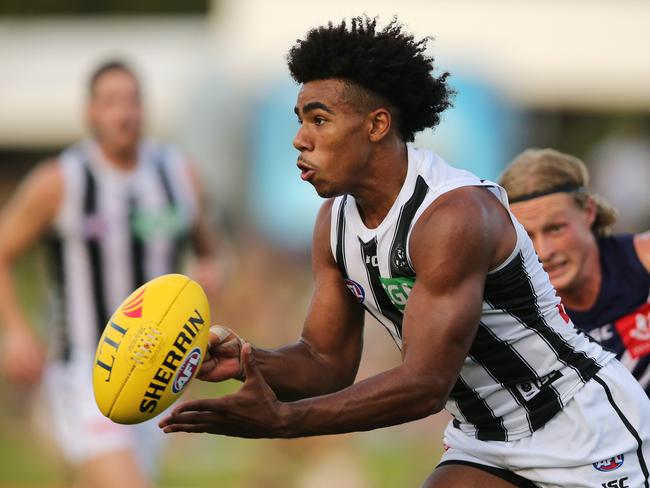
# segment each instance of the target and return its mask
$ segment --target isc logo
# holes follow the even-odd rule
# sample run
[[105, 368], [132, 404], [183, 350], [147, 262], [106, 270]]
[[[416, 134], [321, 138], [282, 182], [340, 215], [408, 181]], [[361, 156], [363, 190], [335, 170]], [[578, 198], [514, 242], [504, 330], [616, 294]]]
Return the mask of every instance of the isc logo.
[[172, 385], [172, 391], [176, 394], [180, 393], [191, 379], [194, 373], [198, 367], [201, 361], [201, 350], [197, 347], [192, 350], [181, 364], [175, 379]]
[[617, 480], [613, 480], [606, 482], [602, 483], [601, 486], [603, 488], [630, 488], [628, 484], [627, 483], [628, 477], [623, 477]]

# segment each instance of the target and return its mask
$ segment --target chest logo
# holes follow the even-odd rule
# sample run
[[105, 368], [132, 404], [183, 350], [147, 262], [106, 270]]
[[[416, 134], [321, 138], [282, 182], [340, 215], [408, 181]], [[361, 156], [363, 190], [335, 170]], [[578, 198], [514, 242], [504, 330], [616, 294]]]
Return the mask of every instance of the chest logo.
[[406, 251], [404, 247], [400, 245], [396, 247], [393, 251], [391, 255], [391, 266], [394, 274], [397, 273], [406, 275], [414, 273], [408, 261]]
[[174, 205], [161, 208], [151, 208], [153, 209], [142, 208], [138, 209], [131, 217], [131, 225], [136, 235], [143, 241], [149, 241], [163, 237], [172, 238], [180, 235], [184, 232], [186, 224], [184, 220], [183, 215]]
[[605, 472], [609, 472], [615, 470], [619, 468], [623, 465], [624, 461], [624, 455], [622, 454], [614, 457], [593, 463], [594, 468], [600, 471]]
[[401, 312], [403, 312], [412, 288], [415, 282], [415, 278], [407, 277], [388, 278], [380, 277], [380, 280], [386, 294], [397, 309]]
[[344, 281], [347, 288], [348, 288], [358, 301], [359, 303], [363, 304], [365, 299], [365, 292], [362, 286], [357, 282], [353, 280], [349, 279], [345, 279]]

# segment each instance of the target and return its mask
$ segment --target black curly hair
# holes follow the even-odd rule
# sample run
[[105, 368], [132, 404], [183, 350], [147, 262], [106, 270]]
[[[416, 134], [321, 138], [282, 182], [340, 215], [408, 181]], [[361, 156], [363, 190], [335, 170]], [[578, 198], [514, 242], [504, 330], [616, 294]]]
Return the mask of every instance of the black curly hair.
[[452, 105], [451, 100], [455, 92], [446, 83], [449, 73], [445, 72], [437, 78], [432, 75], [433, 59], [424, 54], [430, 36], [416, 42], [413, 35], [403, 32], [403, 27], [395, 16], [390, 23], [381, 30], [377, 30], [377, 18], [359, 16], [351, 19], [349, 27], [344, 19], [338, 26], [329, 21], [328, 25], [311, 29], [303, 40], [298, 40], [287, 55], [288, 64], [291, 75], [297, 83], [302, 84], [312, 81], [334, 78], [343, 80], [359, 86], [389, 104], [402, 138], [408, 142], [413, 141], [415, 133], [438, 124], [440, 120], [439, 114]]

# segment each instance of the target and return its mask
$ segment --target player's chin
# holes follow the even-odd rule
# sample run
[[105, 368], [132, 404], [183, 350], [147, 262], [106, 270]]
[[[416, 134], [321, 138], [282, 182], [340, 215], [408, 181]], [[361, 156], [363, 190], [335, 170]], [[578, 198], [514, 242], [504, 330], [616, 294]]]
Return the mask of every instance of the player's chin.
[[325, 183], [316, 182], [312, 182], [312, 183], [318, 195], [322, 198], [331, 198], [339, 196], [345, 192], [340, 191], [333, 185]]

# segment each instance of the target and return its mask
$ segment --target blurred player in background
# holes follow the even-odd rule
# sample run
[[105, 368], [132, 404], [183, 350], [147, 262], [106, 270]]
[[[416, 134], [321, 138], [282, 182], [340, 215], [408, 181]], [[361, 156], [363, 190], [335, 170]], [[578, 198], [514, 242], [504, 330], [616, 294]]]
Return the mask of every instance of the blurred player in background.
[[[165, 432], [205, 432], [245, 437], [294, 437], [362, 431], [404, 423], [431, 415], [445, 407], [455, 417], [445, 430], [446, 453], [426, 482], [425, 487], [599, 486], [611, 482], [619, 486], [649, 486], [646, 459], [650, 454], [650, 423], [643, 420], [650, 410], [650, 402], [630, 373], [608, 351], [576, 330], [561, 311], [559, 301], [523, 227], [509, 214], [506, 194], [502, 187], [450, 166], [434, 153], [407, 145], [421, 129], [435, 126], [450, 103], [446, 72], [434, 78], [432, 59], [425, 55], [426, 40], [416, 40], [395, 20], [379, 31], [374, 20], [364, 17], [313, 29], [288, 52], [291, 75], [301, 86], [295, 110], [300, 125], [294, 140], [301, 177], [327, 198], [316, 221], [313, 243], [314, 293], [300, 340], [275, 350], [254, 349], [226, 328], [216, 328], [211, 338], [211, 358], [202, 365], [201, 378], [214, 381], [235, 377], [245, 380], [242, 388], [234, 395], [182, 403], [160, 424]], [[362, 352], [364, 308], [383, 324], [403, 353], [401, 365], [354, 383]]]
[[[185, 157], [175, 147], [142, 138], [143, 109], [140, 84], [131, 68], [121, 61], [111, 61], [98, 67], [90, 79], [86, 117], [92, 136], [65, 150], [58, 157], [41, 163], [27, 176], [3, 210], [0, 219], [0, 312], [2, 327], [2, 370], [11, 382], [35, 384], [43, 374], [52, 417], [53, 430], [66, 456], [76, 468], [76, 485], [87, 487], [142, 487], [148, 485], [162, 441], [154, 422], [133, 426], [118, 425], [103, 417], [95, 405], [91, 377], [96, 343], [110, 314], [130, 292], [144, 282], [158, 275], [178, 271], [185, 246], [191, 242], [198, 260], [196, 269], [203, 271], [197, 278], [210, 290], [216, 275], [215, 237], [210, 229], [197, 176]], [[40, 239], [47, 241], [54, 280], [52, 307], [48, 320], [50, 336], [49, 359], [44, 367], [44, 347], [36, 337], [18, 298], [11, 264]]]
[[538, 254], [572, 321], [615, 353], [650, 396], [650, 233], [610, 235], [617, 213], [600, 197], [589, 190], [589, 176], [586, 166], [578, 158], [550, 149], [529, 149], [514, 159], [501, 178], [501, 183], [508, 193], [512, 211], [528, 232]]

